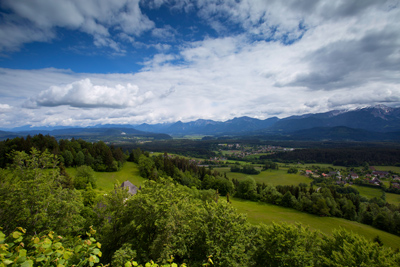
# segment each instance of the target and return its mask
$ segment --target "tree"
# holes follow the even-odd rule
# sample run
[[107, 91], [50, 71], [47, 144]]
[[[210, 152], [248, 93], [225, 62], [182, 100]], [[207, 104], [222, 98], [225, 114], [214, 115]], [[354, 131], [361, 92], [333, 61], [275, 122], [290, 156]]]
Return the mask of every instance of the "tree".
[[84, 165], [85, 161], [85, 157], [82, 151], [79, 151], [76, 155], [75, 162], [76, 166], [80, 166]]
[[290, 191], [287, 191], [283, 196], [281, 201], [281, 205], [285, 207], [290, 207], [290, 208], [294, 206], [296, 200], [294, 196], [293, 197]]
[[2, 225], [5, 232], [9, 233], [17, 227], [21, 227], [26, 228], [28, 234], [38, 233], [48, 230], [56, 231], [61, 234], [67, 234], [78, 233], [82, 228], [85, 219], [79, 214], [83, 206], [81, 195], [78, 191], [62, 187], [64, 177], [61, 176], [57, 166], [58, 162], [55, 156], [45, 150], [42, 154], [33, 148], [30, 155], [23, 152], [13, 152], [13, 164], [8, 171], [0, 169], [0, 215]]
[[78, 166], [76, 173], [74, 181], [74, 185], [76, 189], [85, 189], [89, 183], [90, 184], [92, 188], [96, 188], [97, 185], [96, 182], [93, 169], [89, 166], [84, 165], [79, 167]]
[[268, 185], [262, 190], [261, 195], [261, 200], [264, 202], [278, 205], [281, 203], [282, 195], [281, 193], [277, 191], [275, 187], [271, 185]]
[[127, 199], [121, 197], [118, 189], [112, 194], [105, 195], [104, 208], [109, 211], [100, 213], [104, 224], [99, 229], [103, 233], [100, 239], [104, 247], [104, 257], [107, 262], [114, 255], [120, 255], [126, 247], [132, 251], [136, 251], [137, 257], [143, 261], [168, 259], [172, 254], [178, 263], [184, 262], [191, 266], [199, 266], [209, 255], [213, 256], [212, 260], [216, 266], [247, 266], [248, 255], [244, 252], [251, 237], [248, 233], [251, 226], [247, 223], [244, 215], [236, 213], [233, 207], [221, 199], [218, 203], [207, 200], [203, 201], [197, 193], [198, 191], [176, 184], [169, 180], [160, 179], [159, 183], [149, 180], [135, 196]]
[[315, 256], [318, 252], [321, 240], [318, 238], [319, 234], [318, 232], [312, 231], [298, 224], [297, 225], [281, 224], [272, 223], [271, 225], [261, 225], [258, 230], [254, 238], [254, 243], [255, 251], [252, 260], [252, 264], [250, 265], [255, 267], [262, 266], [318, 266], [315, 260]]
[[244, 180], [239, 182], [239, 184], [237, 188], [237, 192], [236, 193], [238, 197], [245, 199], [254, 200], [256, 197], [257, 190], [257, 186], [255, 181], [254, 178], [250, 177], [248, 177]]
[[316, 266], [398, 266], [398, 254], [393, 253], [390, 249], [382, 249], [378, 243], [368, 241], [363, 237], [350, 232], [345, 231], [342, 227], [338, 230], [334, 230], [332, 236], [324, 236], [320, 251], [316, 256], [319, 262]]
[[66, 167], [68, 167], [72, 166], [73, 162], [73, 157], [72, 153], [68, 150], [67, 150], [63, 153], [64, 163]]
[[287, 173], [292, 174], [297, 174], [298, 173], [298, 169], [294, 167], [290, 167], [287, 172]]
[[144, 178], [150, 178], [153, 170], [155, 168], [155, 164], [153, 160], [151, 158], [147, 157], [144, 155], [140, 155], [139, 160], [138, 162], [139, 166], [140, 175]]

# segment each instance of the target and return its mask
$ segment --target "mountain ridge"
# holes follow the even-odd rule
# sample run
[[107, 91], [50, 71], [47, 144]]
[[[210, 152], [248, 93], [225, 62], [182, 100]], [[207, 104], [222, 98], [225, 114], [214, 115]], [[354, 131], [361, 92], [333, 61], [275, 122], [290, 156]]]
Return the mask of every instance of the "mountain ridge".
[[[54, 135], [77, 135], [81, 136], [90, 135], [97, 135], [101, 136], [106, 134], [117, 135], [124, 131], [130, 134], [137, 135], [149, 135], [162, 134], [175, 136], [196, 135], [204, 135], [221, 136], [225, 135], [238, 136], [279, 136], [287, 138], [291, 137], [299, 139], [319, 139], [323, 140], [327, 139], [338, 140], [342, 139], [355, 140], [400, 140], [397, 136], [400, 132], [400, 108], [393, 108], [382, 105], [373, 106], [348, 110], [333, 110], [321, 113], [312, 113], [287, 117], [280, 119], [276, 117], [267, 118], [263, 120], [246, 116], [234, 118], [223, 122], [203, 119], [187, 122], [178, 121], [174, 123], [142, 124], [137, 125], [121, 124], [112, 124], [98, 125], [87, 127], [69, 127], [57, 126], [52, 129], [52, 127], [31, 127], [25, 126], [12, 129], [8, 131], [0, 132], [0, 136], [6, 136], [35, 134], [40, 133]], [[365, 138], [361, 138], [360, 135], [365, 135]]]

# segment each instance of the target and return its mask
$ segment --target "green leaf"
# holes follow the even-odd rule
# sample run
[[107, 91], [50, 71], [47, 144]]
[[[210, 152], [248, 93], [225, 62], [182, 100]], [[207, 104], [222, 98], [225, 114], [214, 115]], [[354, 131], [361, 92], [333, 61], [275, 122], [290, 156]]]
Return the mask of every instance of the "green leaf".
[[53, 250], [52, 249], [48, 249], [44, 251], [44, 254], [47, 256], [49, 256], [53, 254]]
[[0, 244], [4, 239], [5, 241], [5, 234], [4, 233], [0, 231]]
[[17, 227], [17, 229], [18, 229], [23, 233], [25, 234], [26, 232], [26, 230], [21, 227]]
[[54, 246], [57, 250], [58, 249], [62, 247], [62, 243], [58, 242], [54, 244]]
[[40, 255], [40, 256], [36, 258], [36, 262], [40, 262], [46, 259], [47, 258], [43, 255]]
[[27, 253], [28, 252], [24, 249], [20, 249], [19, 252], [19, 257], [25, 257]]
[[14, 262], [10, 260], [3, 260], [3, 263], [6, 265], [12, 264]]
[[75, 247], [75, 253], [77, 253], [83, 248], [81, 247], [83, 246], [79, 245]]
[[26, 261], [20, 265], [22, 266], [20, 267], [32, 267], [33, 265], [33, 261], [32, 260], [28, 260]]
[[18, 238], [22, 235], [22, 233], [18, 231], [16, 231], [12, 233], [13, 238], [17, 239]]
[[67, 260], [74, 254], [72, 252], [67, 251], [65, 252], [63, 257], [65, 257], [63, 258]]
[[97, 248], [96, 247], [93, 251], [93, 254], [98, 255], [100, 252], [101, 251]]
[[131, 261], [130, 263], [129, 261], [125, 263], [125, 267], [132, 267]]
[[22, 256], [24, 257], [18, 257], [16, 263], [24, 263], [26, 260], [26, 256]]

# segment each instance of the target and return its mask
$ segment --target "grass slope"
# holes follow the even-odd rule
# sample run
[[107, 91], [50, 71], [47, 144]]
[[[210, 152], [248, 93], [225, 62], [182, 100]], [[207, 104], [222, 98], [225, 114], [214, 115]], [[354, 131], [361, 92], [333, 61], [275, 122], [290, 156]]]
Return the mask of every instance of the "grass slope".
[[250, 177], [254, 178], [257, 183], [262, 183], [274, 185], [274, 186], [279, 185], [297, 185], [300, 183], [306, 183], [308, 186], [312, 180], [308, 177], [302, 175], [296, 174], [288, 174], [287, 169], [271, 170], [263, 171], [257, 175], [249, 175], [241, 173], [231, 172], [229, 167], [215, 168], [214, 169], [222, 173], [226, 172], [227, 176], [231, 179], [234, 178], [240, 181], [245, 179], [246, 177]]
[[323, 233], [330, 235], [334, 229], [341, 227], [345, 229], [366, 237], [367, 239], [372, 240], [374, 237], [379, 236], [384, 244], [395, 249], [400, 249], [400, 237], [391, 234], [360, 223], [339, 218], [331, 217], [322, 217], [302, 212], [292, 209], [265, 203], [261, 203], [236, 199], [231, 199], [233, 206], [241, 213], [247, 214], [248, 221], [255, 224], [263, 223], [268, 224], [275, 222], [300, 223], [304, 225], [308, 225], [311, 229], [319, 230]]
[[[379, 198], [382, 196], [382, 190], [378, 188], [364, 187], [365, 186], [351, 185], [359, 191], [360, 195], [367, 197], [369, 199], [376, 197]], [[400, 203], [400, 194], [388, 193], [386, 193], [386, 200], [387, 202], [392, 204], [399, 205]]]
[[[97, 181], [97, 189], [100, 191], [105, 191], [107, 192], [114, 189], [114, 185], [116, 182], [119, 186], [124, 181], [128, 180], [138, 187], [144, 183], [145, 179], [140, 176], [139, 171], [137, 164], [130, 162], [125, 162], [123, 168], [116, 172], [95, 172], [95, 177]], [[73, 177], [75, 176], [76, 172], [76, 168], [67, 168], [67, 173]]]

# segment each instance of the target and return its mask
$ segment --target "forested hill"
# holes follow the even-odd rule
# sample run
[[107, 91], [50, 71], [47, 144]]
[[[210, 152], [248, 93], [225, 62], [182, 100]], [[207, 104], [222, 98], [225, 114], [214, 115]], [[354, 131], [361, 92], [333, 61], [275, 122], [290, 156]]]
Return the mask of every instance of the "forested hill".
[[40, 134], [32, 137], [28, 135], [26, 138], [20, 137], [5, 140], [0, 142], [0, 167], [5, 168], [8, 164], [12, 163], [12, 158], [9, 158], [13, 151], [22, 151], [29, 154], [32, 148], [42, 151], [47, 150], [51, 153], [57, 156], [59, 160], [65, 167], [86, 165], [91, 167], [97, 171], [117, 171], [122, 165], [126, 157], [121, 148], [117, 148], [113, 146], [108, 146], [102, 141], [91, 143], [80, 139], [76, 140], [76, 139], [67, 140], [63, 139], [58, 141], [52, 136], [45, 136]]
[[114, 126], [95, 127], [89, 128], [76, 127], [57, 129], [36, 128], [31, 129], [28, 127], [19, 128], [9, 131], [0, 131], [0, 140], [4, 140], [8, 138], [21, 137], [25, 137], [29, 135], [36, 135], [40, 134], [45, 135], [50, 135], [60, 139], [76, 138], [77, 139], [81, 138], [86, 140], [99, 139], [106, 139], [107, 137], [120, 138], [147, 138], [153, 140], [166, 140], [173, 139], [168, 134], [162, 133], [158, 133], [148, 132], [137, 130], [131, 127], [127, 127], [122, 125]]
[[349, 148], [318, 148], [298, 149], [288, 152], [281, 152], [265, 156], [261, 156], [261, 159], [266, 159], [284, 162], [294, 162], [317, 163], [324, 163], [350, 167], [361, 166], [366, 163], [373, 165], [387, 165], [400, 166], [400, 149], [384, 147], [386, 148], [374, 147], [357, 147], [353, 148], [347, 147]]

